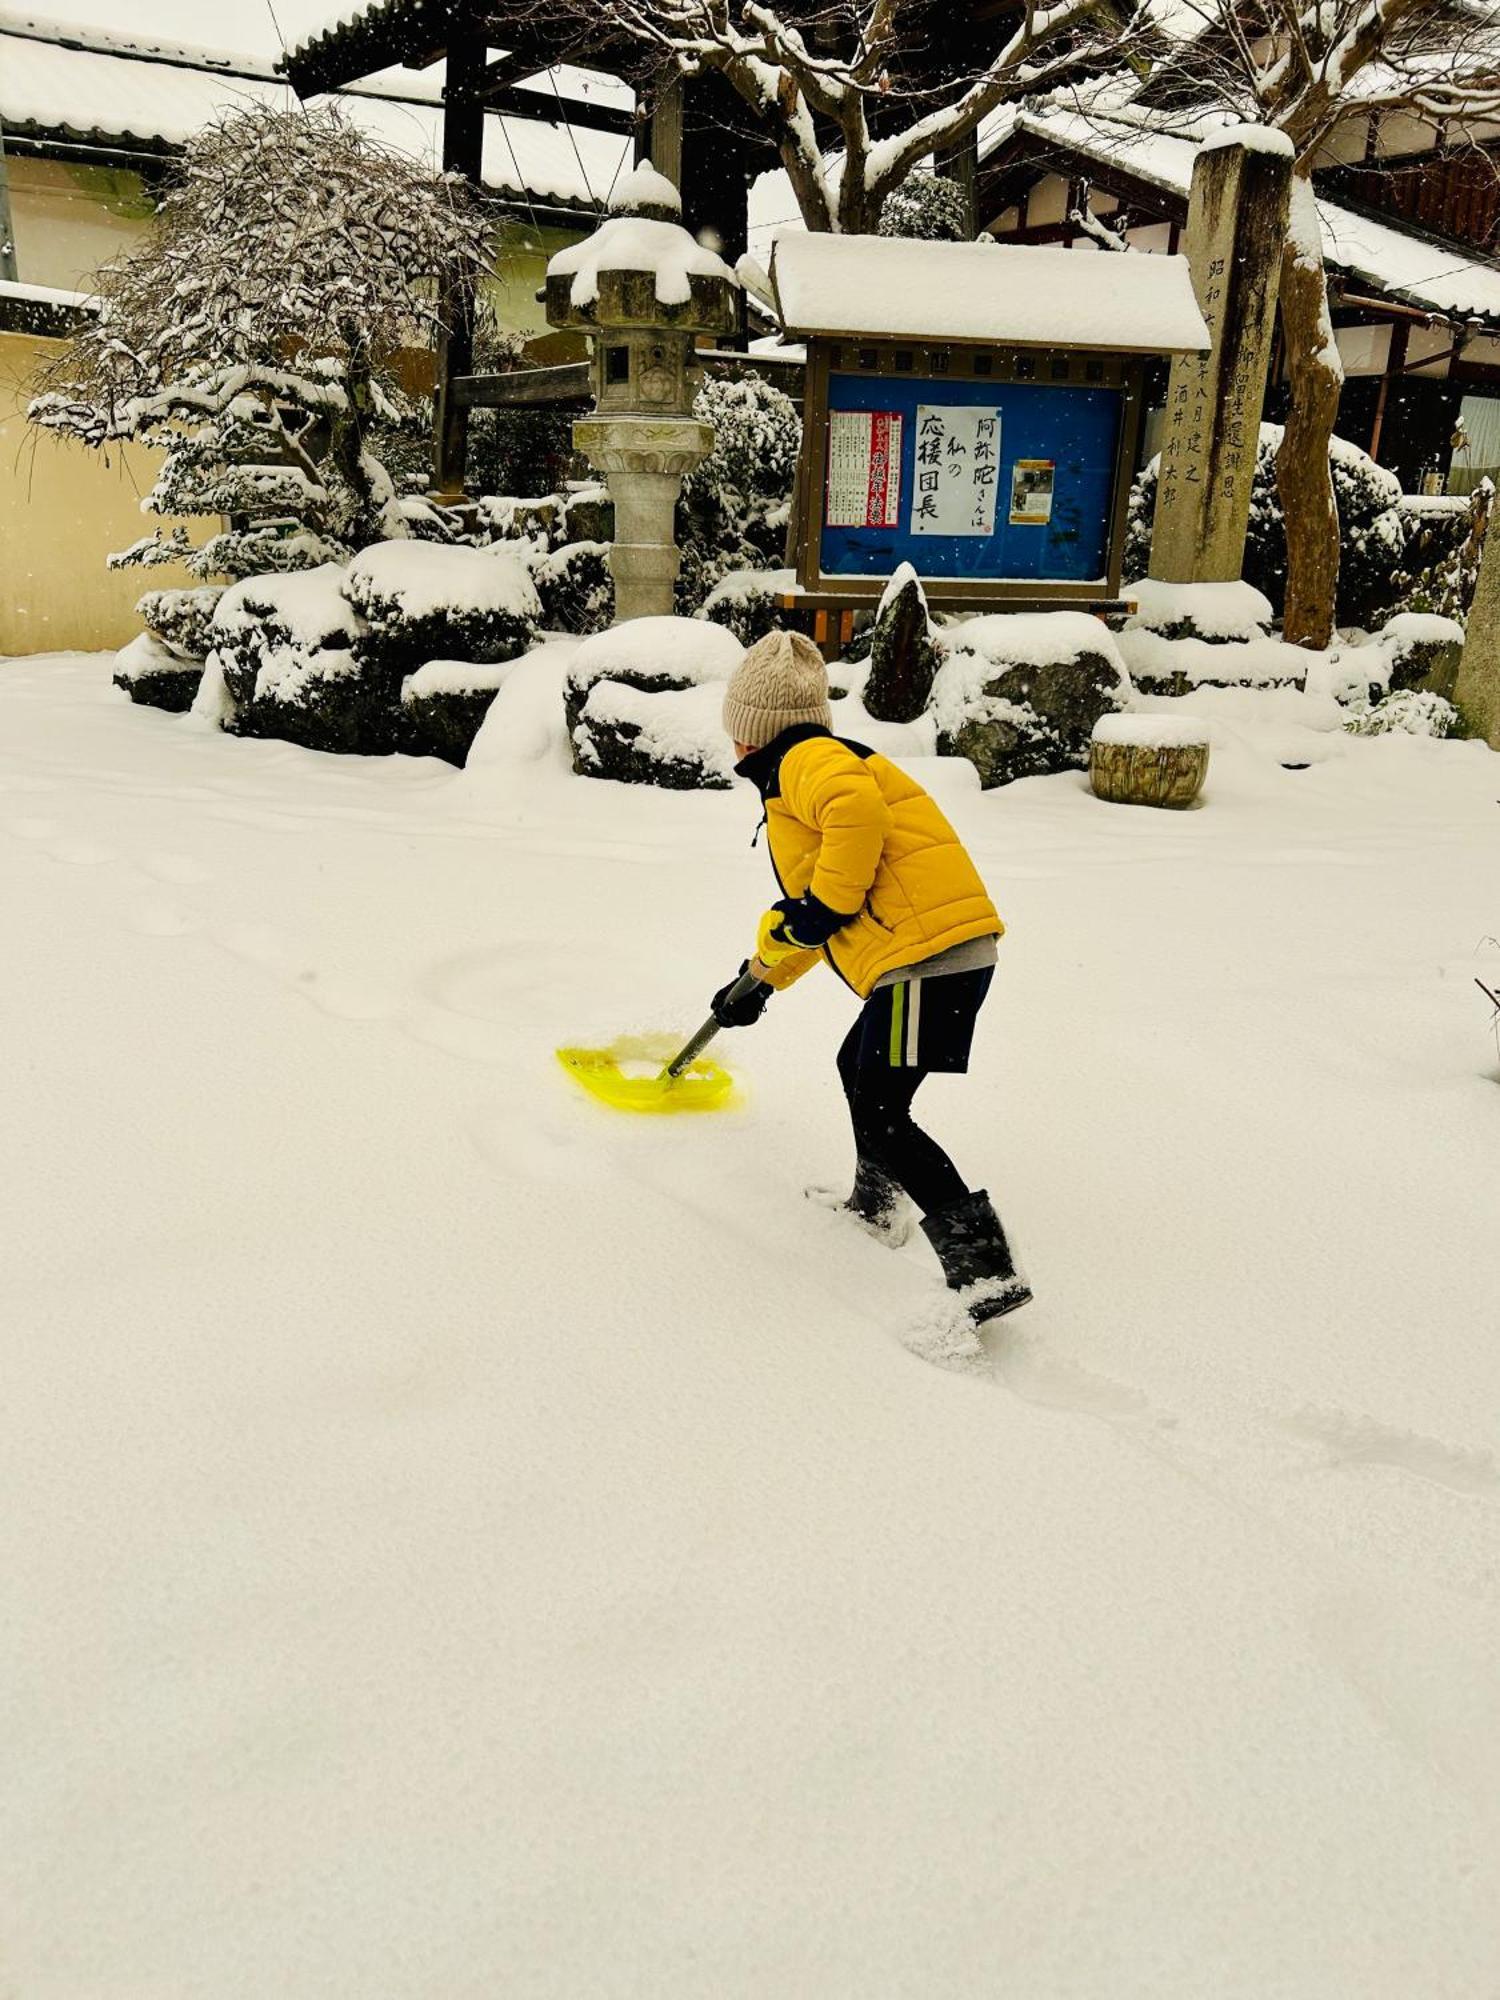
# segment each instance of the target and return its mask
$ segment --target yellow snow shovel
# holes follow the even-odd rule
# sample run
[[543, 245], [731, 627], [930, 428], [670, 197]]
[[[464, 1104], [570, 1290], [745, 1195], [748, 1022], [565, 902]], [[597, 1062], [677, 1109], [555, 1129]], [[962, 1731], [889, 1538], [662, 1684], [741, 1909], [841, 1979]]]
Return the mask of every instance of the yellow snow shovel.
[[[590, 1094], [614, 1108], [647, 1113], [711, 1110], [725, 1105], [733, 1086], [733, 1077], [716, 1063], [702, 1059], [702, 1052], [719, 1031], [720, 1023], [711, 1015], [686, 1045], [671, 1056], [671, 1045], [654, 1036], [624, 1037], [603, 1049], [562, 1048], [556, 1052], [560, 1062]], [[760, 981], [755, 971], [745, 970], [725, 998], [730, 1001], [746, 997]], [[652, 1064], [664, 1064], [656, 1074], [648, 1073]]]

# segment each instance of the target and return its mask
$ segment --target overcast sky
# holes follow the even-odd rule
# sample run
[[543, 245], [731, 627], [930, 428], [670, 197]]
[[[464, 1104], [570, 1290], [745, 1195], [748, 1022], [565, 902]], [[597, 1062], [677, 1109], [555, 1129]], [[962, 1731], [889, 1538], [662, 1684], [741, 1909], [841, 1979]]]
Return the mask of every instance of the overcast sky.
[[156, 38], [262, 56], [279, 54], [282, 36], [293, 47], [322, 24], [344, 12], [353, 0], [0, 0], [0, 18], [33, 18], [61, 24], [93, 26], [138, 39]]

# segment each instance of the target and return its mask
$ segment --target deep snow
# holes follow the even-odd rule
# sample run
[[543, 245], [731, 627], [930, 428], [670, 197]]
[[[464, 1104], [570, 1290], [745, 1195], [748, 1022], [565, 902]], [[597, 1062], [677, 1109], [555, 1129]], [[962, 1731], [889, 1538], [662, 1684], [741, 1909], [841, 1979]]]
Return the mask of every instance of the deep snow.
[[1500, 762], [1478, 746], [1339, 735], [1327, 707], [1289, 694], [1195, 692], [1214, 743], [1205, 805], [1173, 815], [1103, 806], [1071, 775], [979, 795], [962, 766], [922, 764], [983, 864], [1009, 928], [971, 1080], [928, 1085], [929, 1117], [1011, 1223], [1039, 1302], [992, 1334], [993, 1381], [946, 1376], [903, 1351], [896, 1330], [932, 1296], [924, 1246], [889, 1253], [800, 1194], [847, 1165], [831, 1058], [850, 997], [817, 973], [725, 1045], [746, 1101], [722, 1117], [630, 1122], [570, 1091], [552, 1048], [634, 1027], [689, 1030], [745, 951], [769, 885], [752, 796], [638, 791], [566, 776], [557, 648], [509, 674], [472, 769], [330, 758], [130, 707], [100, 656], [0, 664], [0, 882], [6, 919], [3, 1342], [6, 1411], [0, 1577], [6, 1782], [0, 1789], [0, 1981], [28, 2000], [674, 1996], [1471, 2000], [1493, 1995], [1500, 1931], [1498, 1056], [1472, 976], [1500, 969]]

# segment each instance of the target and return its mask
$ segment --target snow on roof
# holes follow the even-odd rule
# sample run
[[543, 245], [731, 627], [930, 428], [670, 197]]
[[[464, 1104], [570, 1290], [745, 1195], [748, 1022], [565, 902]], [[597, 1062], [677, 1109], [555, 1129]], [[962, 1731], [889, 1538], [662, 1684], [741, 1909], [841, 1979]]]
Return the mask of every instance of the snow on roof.
[[1432, 241], [1321, 200], [1317, 204], [1323, 233], [1325, 256], [1348, 274], [1403, 301], [1445, 315], [1500, 320], [1500, 268], [1453, 245]]
[[[1384, 294], [1440, 315], [1500, 319], [1500, 266], [1458, 244], [1439, 242], [1398, 226], [1394, 219], [1374, 220], [1319, 197], [1317, 204], [1327, 262]], [[1169, 132], [1146, 129], [1119, 112], [1085, 114], [1053, 105], [1012, 111], [1008, 118], [991, 120], [980, 132], [983, 158], [1020, 133], [1050, 141], [1184, 199], [1189, 195], [1194, 163], [1203, 143], [1228, 143], [1234, 133], [1222, 115], [1212, 115]]]
[[[222, 51], [133, 40], [107, 31], [66, 29], [25, 20], [0, 22], [0, 120], [10, 127], [106, 136], [120, 144], [176, 148], [226, 110], [258, 104], [293, 110], [299, 100], [268, 63]], [[486, 185], [534, 199], [595, 207], [605, 202], [617, 177], [628, 169], [632, 142], [622, 134], [491, 113], [485, 119], [483, 174]], [[335, 95], [348, 116], [375, 140], [434, 166], [441, 160], [441, 69], [435, 74], [393, 70]], [[558, 82], [580, 95], [576, 72]]]
[[38, 305], [82, 309], [93, 304], [93, 294], [18, 281], [0, 279], [0, 298]]
[[1064, 248], [919, 241], [899, 238], [802, 234], [777, 238], [770, 271], [784, 326], [788, 333], [965, 340], [1157, 353], [1206, 350], [1210, 340], [1194, 297], [1185, 258], [1111, 256], [1102, 263]]

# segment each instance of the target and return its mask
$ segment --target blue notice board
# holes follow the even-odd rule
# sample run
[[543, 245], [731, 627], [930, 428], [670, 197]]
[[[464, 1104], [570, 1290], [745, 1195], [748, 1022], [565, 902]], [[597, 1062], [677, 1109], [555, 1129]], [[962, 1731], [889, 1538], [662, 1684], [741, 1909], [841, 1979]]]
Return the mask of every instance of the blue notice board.
[[820, 548], [823, 575], [887, 575], [904, 560], [925, 577], [1089, 582], [1105, 578], [1123, 397], [1119, 389], [987, 380], [830, 374], [828, 391], [829, 429]]

